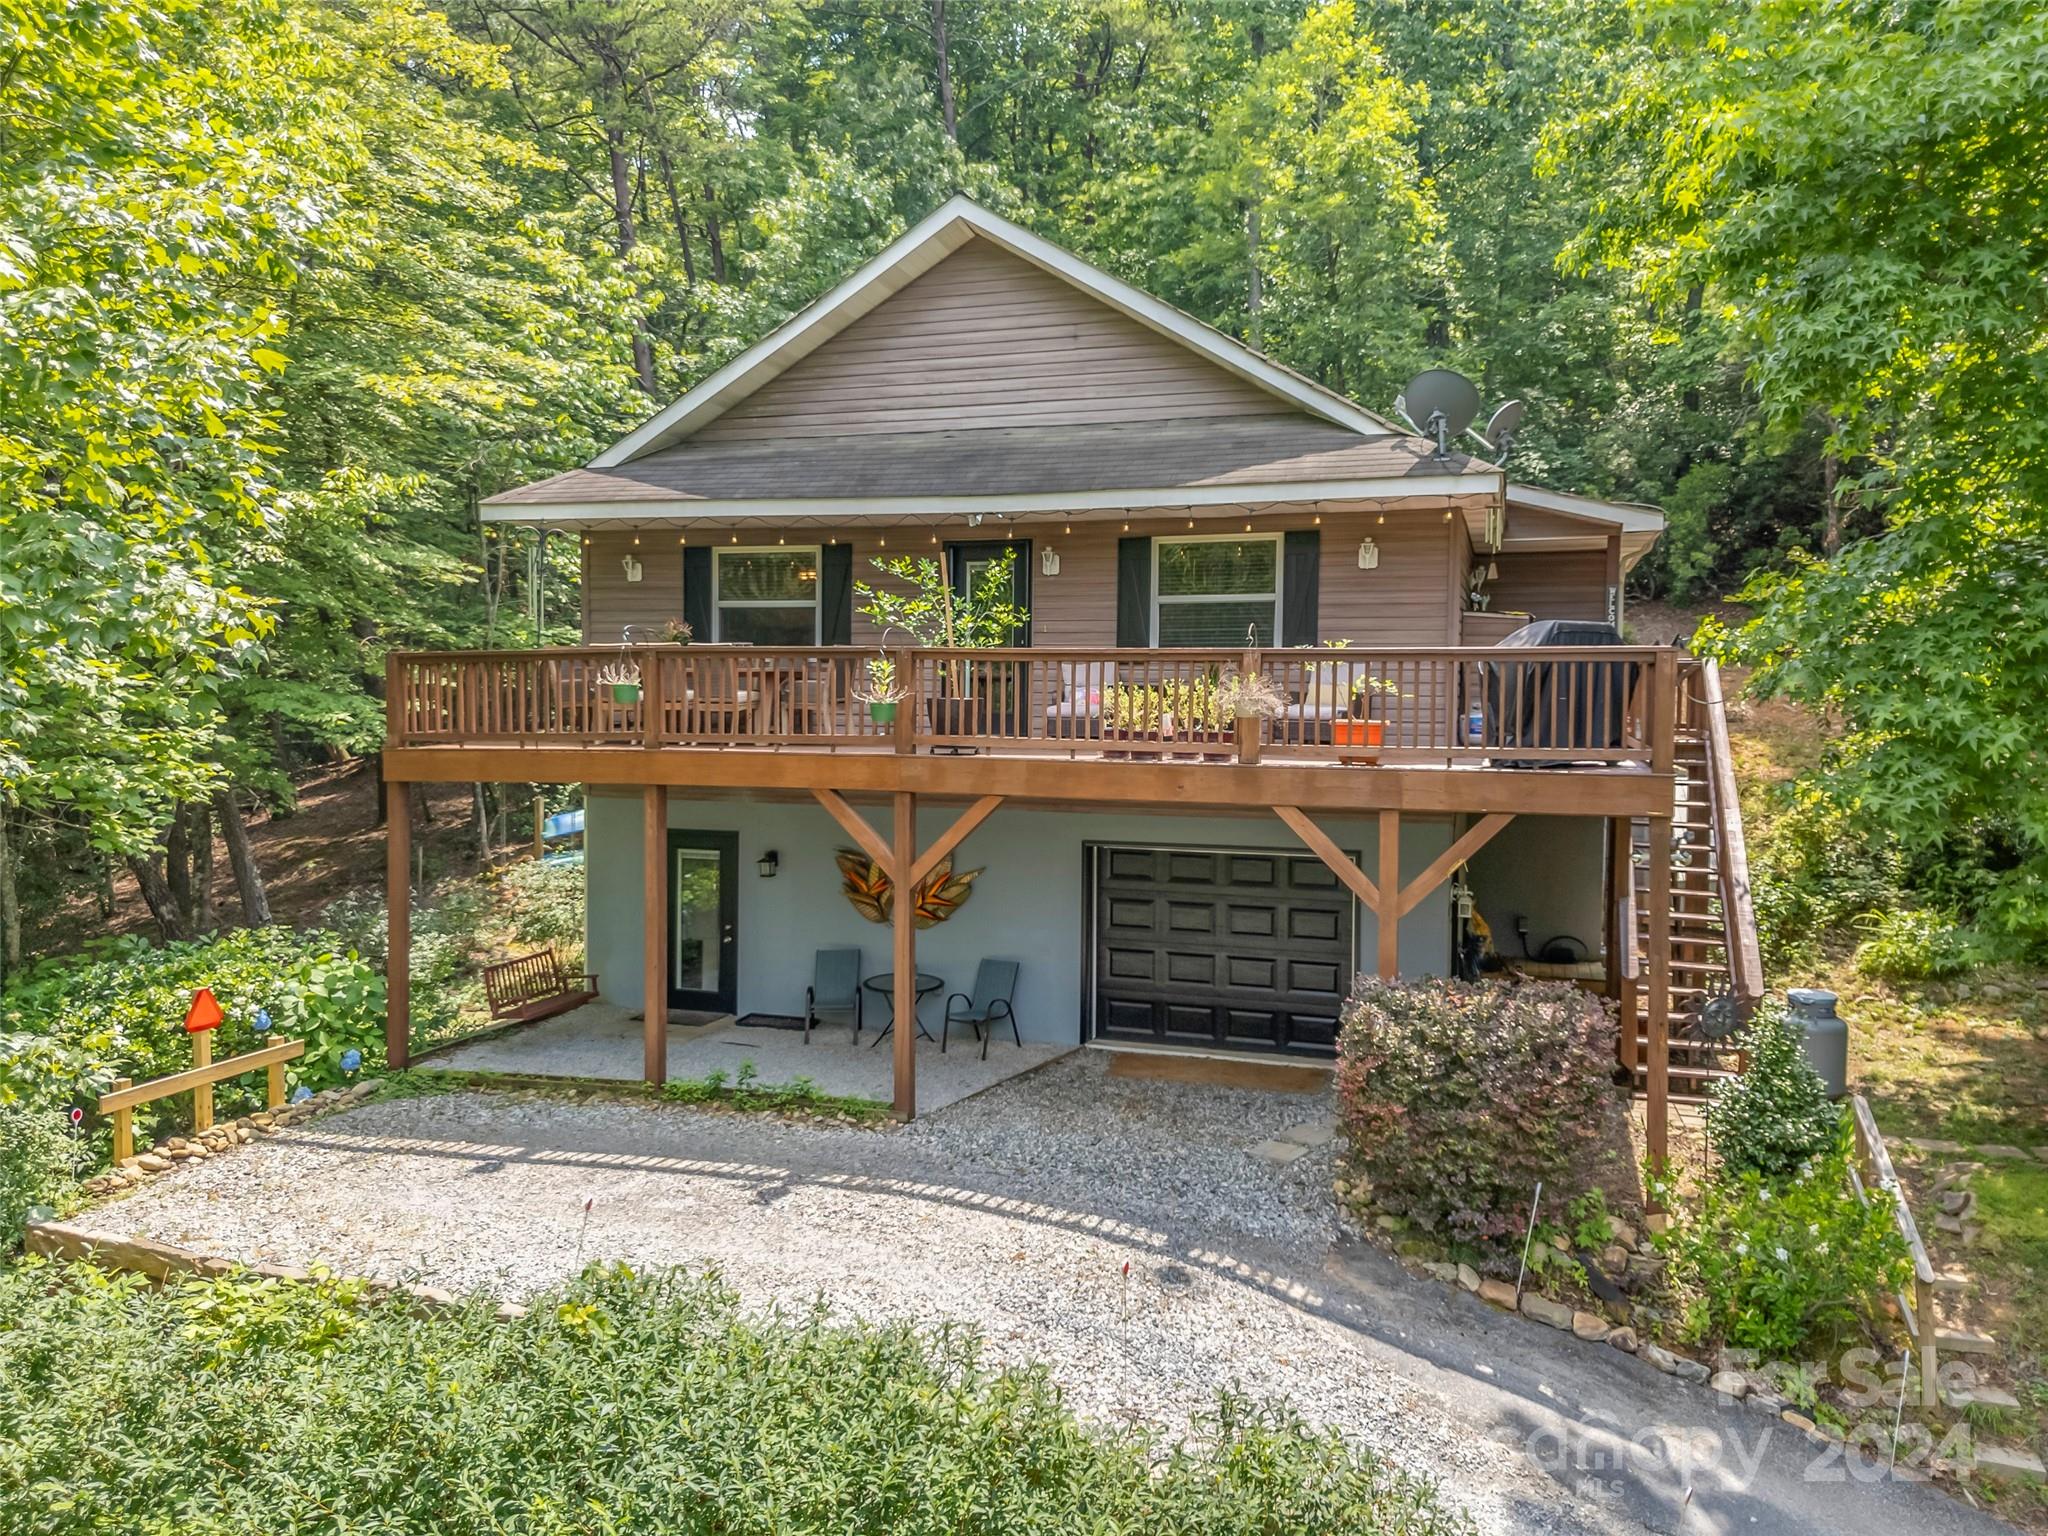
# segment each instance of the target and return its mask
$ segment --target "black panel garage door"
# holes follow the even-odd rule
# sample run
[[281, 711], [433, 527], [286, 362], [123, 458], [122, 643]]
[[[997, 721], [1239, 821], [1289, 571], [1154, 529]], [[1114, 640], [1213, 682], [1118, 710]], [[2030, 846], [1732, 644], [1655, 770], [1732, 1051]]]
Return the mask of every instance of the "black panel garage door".
[[1331, 1055], [1353, 961], [1352, 898], [1321, 861], [1311, 856], [1261, 852], [1100, 846], [1094, 849], [1093, 1018], [1097, 1038], [1276, 1053]]

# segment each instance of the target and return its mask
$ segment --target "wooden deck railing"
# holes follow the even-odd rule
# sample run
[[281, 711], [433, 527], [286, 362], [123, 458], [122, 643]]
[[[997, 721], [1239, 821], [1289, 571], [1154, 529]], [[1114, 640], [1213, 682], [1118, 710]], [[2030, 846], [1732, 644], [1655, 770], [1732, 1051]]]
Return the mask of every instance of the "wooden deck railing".
[[[1652, 647], [1185, 650], [776, 648], [635, 645], [514, 651], [393, 654], [387, 668], [388, 745], [399, 747], [454, 745], [727, 747], [894, 750], [965, 749], [1113, 756], [1224, 758], [1233, 754], [1233, 724], [1217, 693], [1231, 677], [1257, 672], [1277, 689], [1286, 706], [1266, 727], [1267, 757], [1327, 761], [1355, 716], [1383, 723], [1382, 761], [1391, 764], [1648, 762], [1658, 721], [1678, 718], [1677, 653]], [[892, 723], [874, 721], [865, 698], [871, 662], [886, 654], [905, 693]]]
[[1714, 823], [1720, 897], [1732, 991], [1745, 1014], [1763, 997], [1765, 988], [1743, 827], [1718, 664], [1711, 658], [1689, 664], [1678, 691], [1682, 709], [1694, 711], [1706, 752], [1709, 802]]
[[1868, 1206], [1873, 1201], [1891, 1203], [1897, 1227], [1906, 1245], [1912, 1272], [1906, 1288], [1897, 1296], [1901, 1315], [1914, 1341], [1922, 1407], [1939, 1406], [1938, 1318], [1936, 1309], [1937, 1277], [1870, 1107], [1861, 1094], [1850, 1095], [1855, 1153], [1849, 1174], [1858, 1199]]

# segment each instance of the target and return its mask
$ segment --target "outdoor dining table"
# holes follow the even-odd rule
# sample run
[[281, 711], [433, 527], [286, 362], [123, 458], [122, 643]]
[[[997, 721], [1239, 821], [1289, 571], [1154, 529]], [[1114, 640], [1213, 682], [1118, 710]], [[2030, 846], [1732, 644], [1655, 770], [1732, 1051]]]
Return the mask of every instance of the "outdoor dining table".
[[[893, 971], [867, 978], [863, 983], [864, 988], [879, 995], [890, 1010], [890, 1020], [871, 1043], [871, 1049], [890, 1034], [895, 1024], [893, 1011], [895, 979]], [[926, 1030], [916, 1012], [924, 997], [937, 993], [944, 984], [940, 976], [920, 972], [915, 975], [915, 995], [913, 1009], [913, 1019], [919, 1036], [927, 1040], [935, 1038]]]

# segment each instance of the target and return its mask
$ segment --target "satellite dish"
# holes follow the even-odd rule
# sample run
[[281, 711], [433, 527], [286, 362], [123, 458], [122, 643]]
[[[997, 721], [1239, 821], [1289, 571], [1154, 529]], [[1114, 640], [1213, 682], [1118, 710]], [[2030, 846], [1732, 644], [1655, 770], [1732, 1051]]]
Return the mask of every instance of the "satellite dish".
[[1499, 406], [1479, 436], [1488, 446], [1497, 452], [1505, 454], [1525, 413], [1525, 406], [1520, 400], [1511, 400]]
[[1448, 369], [1431, 369], [1418, 374], [1407, 387], [1398, 405], [1411, 424], [1421, 432], [1437, 437], [1439, 456], [1447, 454], [1449, 441], [1465, 432], [1476, 418], [1481, 402], [1477, 387], [1462, 375]]

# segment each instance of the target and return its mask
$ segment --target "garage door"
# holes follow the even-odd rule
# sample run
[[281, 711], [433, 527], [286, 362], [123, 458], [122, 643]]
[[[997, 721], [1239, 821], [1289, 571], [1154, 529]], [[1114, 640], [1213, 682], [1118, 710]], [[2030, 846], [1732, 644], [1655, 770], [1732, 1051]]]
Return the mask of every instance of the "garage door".
[[1269, 852], [1100, 846], [1094, 849], [1093, 1018], [1097, 1038], [1288, 1054], [1331, 1055], [1353, 964], [1352, 899], [1320, 859]]

